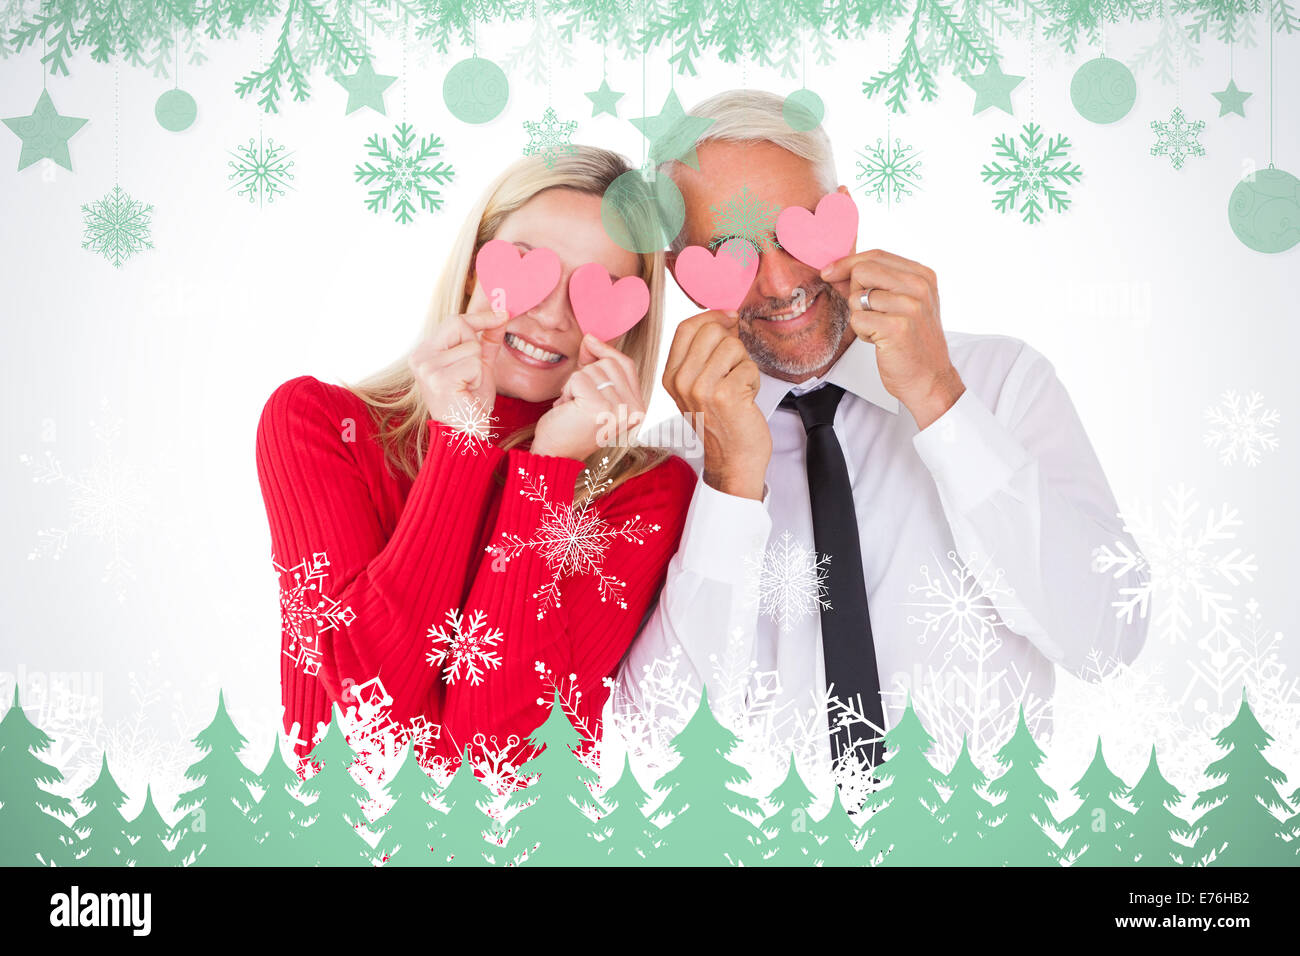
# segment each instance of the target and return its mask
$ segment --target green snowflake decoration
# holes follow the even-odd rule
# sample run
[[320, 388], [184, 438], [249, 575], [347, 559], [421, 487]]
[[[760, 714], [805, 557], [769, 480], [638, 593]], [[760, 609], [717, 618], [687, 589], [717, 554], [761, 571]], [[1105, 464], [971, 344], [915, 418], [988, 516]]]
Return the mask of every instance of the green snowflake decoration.
[[576, 153], [576, 148], [570, 140], [577, 127], [576, 121], [561, 121], [553, 108], [548, 106], [539, 121], [524, 121], [523, 125], [529, 136], [529, 142], [523, 149], [523, 155], [541, 155], [547, 169], [553, 168], [560, 155]]
[[230, 188], [236, 188], [238, 195], [247, 197], [250, 203], [257, 203], [259, 207], [274, 201], [276, 197], [285, 195], [287, 190], [292, 187], [294, 161], [284, 145], [278, 145], [271, 139], [263, 140], [260, 131], [257, 139], [250, 138], [246, 146], [238, 146], [231, 153], [232, 158], [227, 164], [231, 171], [227, 177], [230, 182]]
[[1180, 108], [1175, 108], [1169, 120], [1165, 122], [1151, 120], [1150, 127], [1157, 135], [1157, 141], [1150, 151], [1152, 156], [1167, 156], [1175, 169], [1181, 169], [1185, 159], [1191, 156], [1205, 156], [1205, 150], [1198, 140], [1199, 132], [1205, 128], [1205, 122], [1199, 120], [1192, 122], [1186, 120]]
[[1065, 187], [1078, 183], [1082, 176], [1081, 167], [1066, 160], [1071, 145], [1067, 137], [1061, 135], [1046, 142], [1038, 124], [1028, 123], [1022, 129], [1018, 138], [1002, 134], [995, 139], [993, 145], [999, 160], [986, 165], [981, 172], [985, 182], [1004, 187], [997, 191], [993, 204], [998, 212], [1020, 211], [1024, 223], [1034, 224], [1040, 221], [1045, 199], [1048, 209], [1060, 213], [1065, 212], [1070, 202]]
[[142, 251], [153, 248], [151, 237], [151, 221], [152, 205], [131, 198], [118, 184], [101, 199], [82, 206], [84, 229], [82, 247], [101, 255], [119, 269], [123, 262]]
[[857, 171], [857, 180], [862, 193], [891, 208], [894, 202], [901, 202], [904, 197], [912, 195], [919, 185], [921, 164], [918, 151], [912, 146], [903, 144], [900, 139], [878, 138], [874, 146], [868, 145], [858, 152]]
[[716, 237], [710, 244], [711, 248], [721, 247], [728, 239], [737, 238], [745, 241], [729, 249], [730, 254], [738, 254], [742, 263], [747, 265], [751, 252], [759, 255], [779, 248], [774, 231], [779, 208], [755, 197], [745, 185], [739, 192], [720, 205], [711, 206], [713, 232]]
[[440, 138], [431, 136], [418, 139], [411, 124], [404, 122], [396, 124], [391, 145], [388, 138], [373, 134], [365, 143], [370, 160], [356, 165], [354, 176], [359, 183], [371, 187], [366, 207], [377, 214], [392, 208], [396, 223], [409, 224], [420, 209], [431, 212], [441, 208], [443, 194], [434, 186], [446, 186], [455, 177], [452, 166], [442, 161], [432, 162], [440, 156], [444, 144]]

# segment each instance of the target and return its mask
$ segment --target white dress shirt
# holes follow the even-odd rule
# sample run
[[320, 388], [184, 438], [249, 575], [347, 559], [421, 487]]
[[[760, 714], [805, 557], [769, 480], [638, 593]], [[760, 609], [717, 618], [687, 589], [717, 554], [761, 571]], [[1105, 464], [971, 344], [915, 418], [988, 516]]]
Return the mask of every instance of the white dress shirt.
[[[763, 375], [756, 402], [769, 421], [773, 446], [764, 501], [728, 496], [700, 480], [657, 606], [625, 659], [619, 677], [619, 697], [635, 706], [639, 682], [656, 661], [675, 660], [675, 676], [695, 689], [706, 681], [712, 703], [735, 689], [719, 686], [718, 661], [738, 658], [778, 677], [774, 705], [795, 714], [828, 697], [816, 600], [781, 624], [779, 610], [754, 599], [755, 569], [784, 533], [806, 553], [814, 544], [805, 461], [806, 433], [797, 413], [777, 408], [784, 394], [834, 382], [845, 390], [833, 421], [852, 483], [867, 598], [887, 725], [893, 725], [911, 693], [918, 715], [941, 744], [936, 766], [947, 772], [964, 733], [971, 736], [971, 752], [987, 759], [994, 741], [977, 738], [1012, 726], [1021, 703], [1042, 733], [1049, 730], [1055, 664], [1081, 674], [1093, 660], [1131, 662], [1145, 640], [1145, 618], [1119, 619], [1112, 604], [1122, 587], [1140, 585], [1143, 570], [1118, 578], [1093, 570], [1093, 550], [1120, 542], [1137, 552], [1073, 404], [1049, 360], [1015, 337], [947, 331], [948, 353], [966, 388], [951, 408], [923, 431], [881, 383], [874, 346], [857, 338], [823, 378], [795, 385]], [[683, 419], [661, 425], [658, 434], [701, 471], [703, 453]], [[816, 748], [814, 773], [829, 771], [829, 738], [824, 732]]]

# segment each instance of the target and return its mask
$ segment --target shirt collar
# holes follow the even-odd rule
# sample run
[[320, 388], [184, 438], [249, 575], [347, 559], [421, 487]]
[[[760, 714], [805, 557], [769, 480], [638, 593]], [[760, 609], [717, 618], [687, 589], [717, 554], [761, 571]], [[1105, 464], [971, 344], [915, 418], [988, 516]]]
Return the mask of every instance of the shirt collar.
[[770, 418], [784, 396], [790, 391], [801, 393], [827, 383], [836, 384], [853, 394], [893, 414], [898, 414], [899, 403], [896, 397], [889, 393], [881, 381], [875, 351], [875, 346], [855, 336], [852, 343], [823, 378], [812, 377], [796, 385], [762, 373], [756, 403], [766, 418]]

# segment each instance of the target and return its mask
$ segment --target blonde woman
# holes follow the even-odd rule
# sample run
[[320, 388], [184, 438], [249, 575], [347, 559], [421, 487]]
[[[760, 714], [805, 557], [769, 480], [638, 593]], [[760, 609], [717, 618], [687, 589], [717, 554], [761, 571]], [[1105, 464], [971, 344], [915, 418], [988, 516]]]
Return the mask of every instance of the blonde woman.
[[[282, 689], [286, 728], [298, 723], [307, 742], [336, 702], [344, 712], [356, 702], [349, 690], [378, 676], [391, 698], [390, 714], [399, 724], [419, 719], [441, 726], [435, 749], [453, 762], [467, 744], [502, 752], [544, 721], [558, 684], [570, 716], [594, 736], [612, 675], [661, 585], [677, 544], [696, 480], [680, 457], [610, 439], [645, 414], [662, 330], [663, 253], [636, 254], [611, 241], [601, 220], [602, 194], [629, 167], [620, 155], [582, 146], [549, 169], [536, 156], [517, 161], [492, 183], [458, 235], [435, 291], [422, 340], [411, 354], [355, 387], [335, 386], [304, 375], [277, 388], [264, 409], [257, 435], [257, 463], [277, 565], [282, 569]], [[613, 279], [639, 275], [649, 289], [646, 317], [608, 344], [581, 330], [570, 299], [569, 278], [587, 263], [599, 263]], [[511, 243], [519, 251], [552, 249], [562, 264], [560, 279], [542, 301], [518, 314], [493, 310], [500, 287], [485, 289], [476, 272], [480, 249], [492, 239]], [[566, 548], [562, 539], [580, 522], [588, 540]]]

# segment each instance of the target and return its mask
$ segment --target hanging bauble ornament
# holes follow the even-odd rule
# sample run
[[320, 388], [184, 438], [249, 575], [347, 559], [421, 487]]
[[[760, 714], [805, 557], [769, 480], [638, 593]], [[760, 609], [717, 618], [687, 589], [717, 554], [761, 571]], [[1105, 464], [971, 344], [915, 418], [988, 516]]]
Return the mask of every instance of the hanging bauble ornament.
[[654, 175], [649, 180], [638, 170], [631, 170], [618, 176], [605, 191], [602, 201], [601, 213], [603, 226], [610, 239], [624, 249], [638, 253], [649, 253], [661, 250], [675, 239], [684, 224], [685, 216], [684, 198], [673, 179], [666, 175]]
[[474, 124], [486, 123], [501, 114], [507, 103], [509, 92], [509, 84], [505, 73], [495, 62], [475, 55], [457, 63], [448, 71], [443, 84], [443, 96], [445, 104], [454, 116], [464, 122]]
[[163, 93], [155, 103], [155, 115], [160, 126], [169, 131], [179, 132], [189, 128], [195, 121], [197, 114], [197, 104], [193, 97], [187, 92], [178, 88], [174, 88]]
[[1300, 242], [1300, 179], [1286, 171], [1269, 166], [1249, 175], [1236, 185], [1229, 198], [1228, 211], [1229, 222], [1238, 239], [1252, 250], [1265, 253], [1280, 253], [1290, 249]]
[[797, 131], [808, 131], [818, 126], [822, 121], [825, 111], [824, 104], [820, 96], [808, 88], [802, 88], [791, 93], [785, 98], [783, 106], [783, 118], [790, 128]]
[[1126, 65], [1115, 59], [1100, 56], [1085, 63], [1074, 74], [1070, 89], [1071, 100], [1079, 114], [1089, 121], [1100, 124], [1113, 123], [1123, 118], [1132, 108], [1136, 100], [1137, 89], [1135, 78]]

